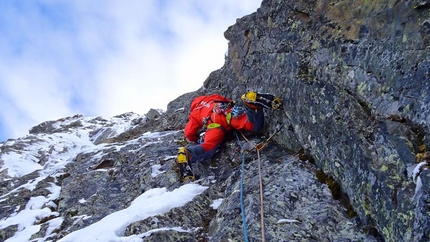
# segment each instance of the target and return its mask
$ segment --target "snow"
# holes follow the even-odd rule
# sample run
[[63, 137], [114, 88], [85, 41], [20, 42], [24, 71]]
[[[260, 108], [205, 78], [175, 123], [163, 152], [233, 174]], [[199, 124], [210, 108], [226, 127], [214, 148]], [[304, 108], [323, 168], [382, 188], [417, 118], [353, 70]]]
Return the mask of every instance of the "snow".
[[36, 170], [42, 169], [42, 166], [37, 163], [37, 159], [33, 156], [27, 154], [21, 155], [23, 154], [13, 153], [8, 153], [1, 156], [4, 163], [4, 168], [8, 169], [8, 175], [12, 177], [16, 177], [25, 175], [30, 173]]
[[64, 220], [63, 218], [59, 217], [57, 218], [55, 218], [49, 221], [47, 231], [46, 229], [46, 234], [49, 235], [51, 235], [54, 230], [60, 227], [62, 223]]
[[413, 170], [412, 174], [412, 178], [415, 183], [417, 183], [419, 176], [419, 175], [422, 171], [424, 169], [428, 169], [425, 167], [429, 164], [425, 161], [423, 162], [419, 162], [421, 163], [417, 164]]
[[412, 199], [416, 201], [420, 196], [421, 195], [420, 192], [423, 185], [420, 176], [421, 172], [428, 169], [428, 165], [427, 161], [423, 161], [425, 162], [420, 162], [420, 163], [416, 165], [412, 172], [412, 179], [415, 184], [416, 184], [415, 191], [414, 195]]
[[48, 207], [41, 208], [46, 200], [46, 198], [41, 196], [30, 198], [24, 209], [15, 214], [10, 217], [0, 221], [0, 229], [2, 229], [12, 225], [18, 224], [18, 231], [15, 236], [5, 241], [25, 241], [29, 240], [31, 235], [39, 231], [41, 226], [35, 226], [34, 224], [35, 222], [48, 216], [58, 214], [52, 212]]
[[[60, 242], [89, 241], [135, 241], [136, 235], [128, 238], [122, 236], [127, 226], [132, 223], [156, 215], [165, 213], [176, 207], [182, 206], [191, 201], [196, 196], [208, 188], [197, 184], [186, 184], [170, 192], [165, 188], [156, 188], [149, 190], [136, 198], [128, 208], [123, 210], [118, 211], [107, 216], [98, 222], [91, 225], [80, 230], [73, 232], [60, 240]], [[140, 234], [141, 238], [146, 234]]]
[[292, 223], [299, 223], [300, 221], [292, 219], [279, 219], [277, 222], [277, 224]]
[[160, 169], [162, 166], [158, 164], [157, 165], [153, 165], [151, 168], [152, 171], [151, 174], [152, 177], [155, 177], [160, 174], [164, 173], [164, 171], [160, 171]]
[[423, 185], [420, 175], [423, 170], [428, 170], [429, 168], [429, 164], [427, 161], [423, 161], [423, 162], [418, 163], [413, 169], [411, 174], [412, 180], [415, 184], [415, 192], [413, 197], [411, 198], [415, 201], [416, 201], [420, 198], [422, 194], [422, 190], [421, 189]]
[[[91, 141], [95, 138], [90, 136], [90, 132], [109, 126], [111, 138], [132, 127], [132, 120], [139, 117], [132, 114], [121, 118], [104, 119], [78, 116], [57, 121], [52, 125], [57, 131], [50, 134], [43, 134], [29, 135], [16, 140], [9, 140], [0, 144], [4, 152], [0, 153], [0, 171], [7, 171], [7, 175], [11, 177], [21, 177], [37, 171], [38, 177], [30, 179], [15, 188], [0, 196], [0, 205], [6, 201], [9, 196], [17, 196], [22, 189], [34, 190], [38, 183], [48, 177], [56, 178], [64, 174], [64, 168], [69, 163], [80, 153], [98, 152], [92, 159], [96, 160], [102, 158], [104, 149], [119, 150], [125, 145], [112, 144], [102, 144], [96, 145]], [[155, 188], [147, 191], [136, 198], [129, 207], [106, 216], [101, 220], [82, 229], [72, 232], [60, 240], [64, 242], [71, 241], [139, 241], [157, 231], [170, 230], [186, 232], [191, 231], [180, 227], [160, 228], [144, 232], [138, 235], [124, 236], [124, 231], [129, 224], [157, 215], [167, 213], [172, 209], [183, 206], [207, 189], [207, 187], [196, 184], [186, 184], [170, 192], [165, 188]], [[51, 210], [57, 206], [54, 201], [60, 197], [61, 187], [52, 182], [45, 189], [50, 192], [45, 196], [39, 196], [31, 197], [24, 207], [17, 205], [13, 213], [0, 219], [0, 230], [16, 224], [18, 228], [13, 237], [6, 240], [8, 242], [14, 242], [35, 241], [40, 242], [51, 241], [49, 237], [61, 226], [64, 219], [59, 213]], [[163, 137], [179, 131], [167, 131], [165, 132], [148, 132], [136, 139], [127, 141], [126, 145], [132, 143], [137, 143], [142, 148], [157, 142]], [[160, 165], [152, 165], [152, 176], [154, 179], [163, 172]], [[73, 217], [75, 223], [90, 218], [89, 214]], [[31, 236], [39, 231], [46, 236], [35, 240], [30, 240]], [[215, 209], [222, 203], [222, 199], [216, 199], [211, 206]], [[45, 224], [46, 231], [41, 231], [42, 226], [40, 222], [52, 217]], [[87, 202], [84, 198], [80, 198], [79, 203]], [[79, 123], [78, 128], [73, 128], [75, 123]], [[162, 159], [169, 159], [172, 157], [166, 157]]]
[[221, 204], [224, 199], [220, 199], [222, 198], [214, 200], [212, 204], [210, 206], [214, 209], [218, 209], [218, 208]]

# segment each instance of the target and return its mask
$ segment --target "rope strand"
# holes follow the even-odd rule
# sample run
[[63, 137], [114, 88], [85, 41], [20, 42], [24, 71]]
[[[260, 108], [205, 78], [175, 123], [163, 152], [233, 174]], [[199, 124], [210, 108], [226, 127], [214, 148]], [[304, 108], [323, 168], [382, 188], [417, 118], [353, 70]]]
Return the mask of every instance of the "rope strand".
[[[245, 242], [248, 242], [248, 237], [245, 212], [243, 197], [243, 186], [244, 174], [245, 170], [244, 169], [245, 158], [245, 154], [243, 151], [242, 156], [241, 174], [240, 187], [240, 202], [242, 219], [242, 223], [244, 234], [244, 236]], [[238, 137], [237, 132], [234, 132], [237, 138], [239, 144], [241, 148], [242, 151], [243, 149], [243, 147], [241, 143], [240, 142], [239, 135]]]
[[258, 160], [259, 178], [260, 184], [260, 214], [261, 226], [262, 242], [265, 242], [265, 236], [264, 219], [264, 215], [263, 196], [263, 186], [262, 179], [261, 166], [261, 162], [259, 150], [260, 149], [256, 148], [257, 152]]
[[[253, 146], [256, 150], [258, 159], [259, 181], [260, 189], [260, 214], [261, 230], [262, 242], [265, 242], [265, 236], [264, 215], [263, 192], [263, 187], [261, 167], [261, 160], [259, 151], [263, 149], [274, 135], [278, 133], [282, 128], [284, 124], [278, 123], [275, 132], [262, 142]], [[245, 140], [249, 143], [251, 143], [244, 135], [243, 133], [239, 131], [234, 132], [242, 152], [242, 165], [241, 170], [240, 193], [240, 200], [242, 220], [245, 241], [248, 242], [248, 238], [246, 220], [244, 204], [243, 199], [243, 189], [244, 171], [245, 153], [243, 149], [243, 145], [240, 143], [240, 139], [237, 132], [239, 132]]]

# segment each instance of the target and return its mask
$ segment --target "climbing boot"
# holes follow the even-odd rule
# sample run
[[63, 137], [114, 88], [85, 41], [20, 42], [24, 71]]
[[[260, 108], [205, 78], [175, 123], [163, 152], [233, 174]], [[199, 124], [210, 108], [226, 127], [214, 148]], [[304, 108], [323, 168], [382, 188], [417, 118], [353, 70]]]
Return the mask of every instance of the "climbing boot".
[[177, 161], [177, 167], [179, 180], [182, 182], [193, 181], [195, 180], [194, 174], [192, 170], [191, 162], [189, 158], [189, 152], [184, 148], [186, 147], [181, 147], [178, 152]]
[[249, 91], [241, 97], [242, 101], [250, 108], [253, 109], [262, 108], [273, 109], [275, 110], [281, 108], [282, 104], [282, 100], [278, 97], [272, 94], [264, 93], [259, 93], [251, 91]]

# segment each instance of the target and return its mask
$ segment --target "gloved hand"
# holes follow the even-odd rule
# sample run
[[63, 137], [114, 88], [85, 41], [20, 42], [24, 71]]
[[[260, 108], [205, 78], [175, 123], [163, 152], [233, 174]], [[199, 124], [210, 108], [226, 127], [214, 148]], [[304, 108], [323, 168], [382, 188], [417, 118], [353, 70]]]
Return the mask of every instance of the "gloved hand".
[[245, 109], [242, 107], [238, 105], [239, 106], [235, 106], [231, 111], [232, 116], [235, 117], [239, 117], [241, 115], [245, 113]]

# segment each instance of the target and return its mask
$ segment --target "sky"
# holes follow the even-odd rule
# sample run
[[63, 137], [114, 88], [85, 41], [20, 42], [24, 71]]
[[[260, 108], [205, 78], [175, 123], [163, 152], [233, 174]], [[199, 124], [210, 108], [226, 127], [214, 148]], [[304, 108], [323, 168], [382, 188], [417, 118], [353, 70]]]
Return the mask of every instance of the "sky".
[[227, 41], [223, 35], [224, 31], [236, 22], [236, 19], [256, 11], [262, 0], [124, 0], [120, 1], [116, 0], [2, 0], [0, 4], [0, 74], [0, 141], [25, 136], [30, 128], [42, 122], [80, 114], [107, 118], [127, 112], [133, 112], [143, 115], [151, 108], [166, 110], [168, 103], [182, 94], [198, 90], [211, 72], [222, 67], [227, 49]]

